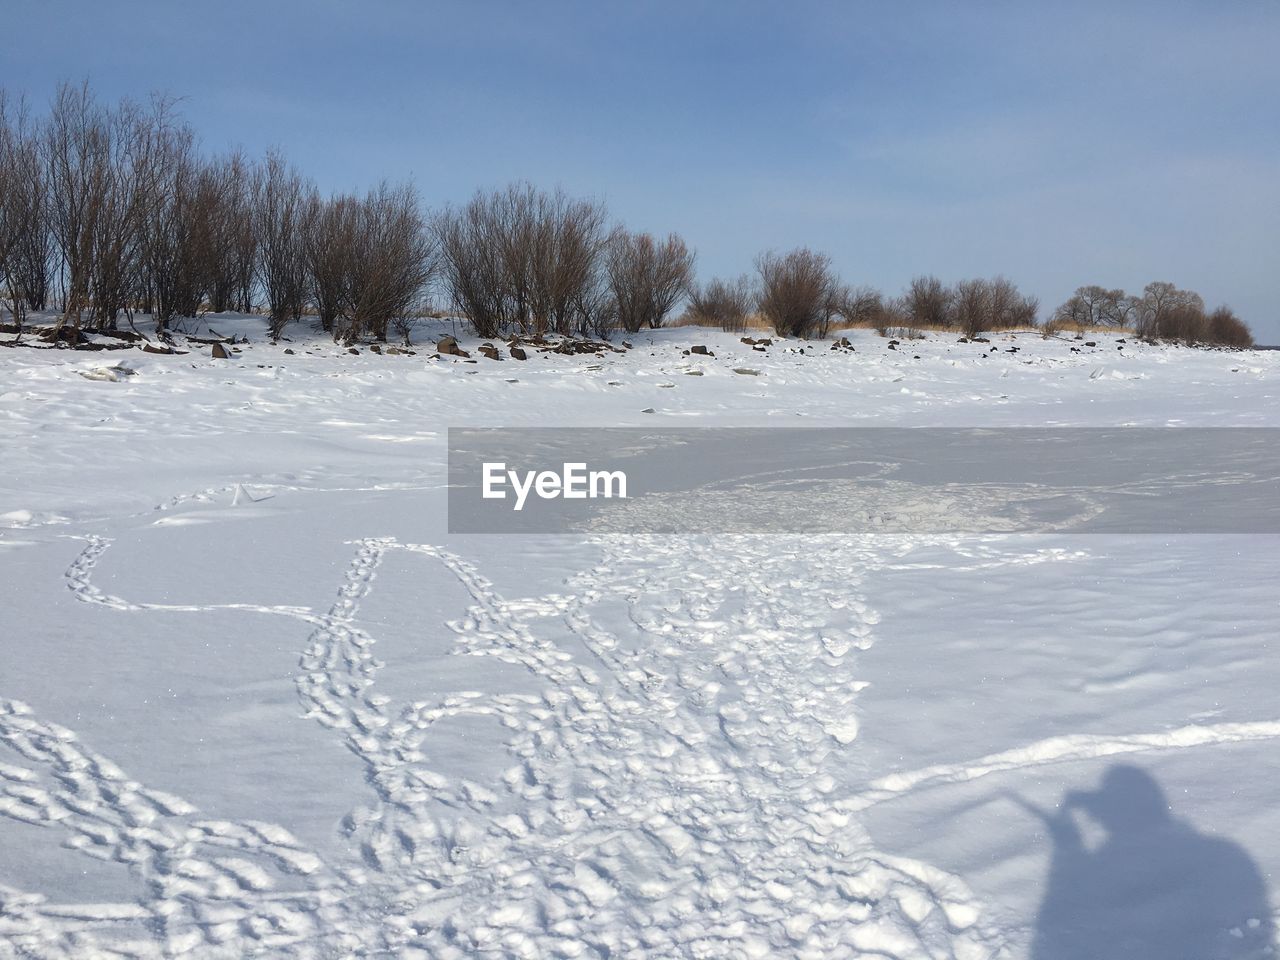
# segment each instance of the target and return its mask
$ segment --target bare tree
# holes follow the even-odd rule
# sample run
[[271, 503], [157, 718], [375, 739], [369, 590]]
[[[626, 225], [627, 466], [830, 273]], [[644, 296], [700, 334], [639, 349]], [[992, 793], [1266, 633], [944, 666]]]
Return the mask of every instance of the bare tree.
[[1082, 313], [1082, 319], [1085, 326], [1099, 326], [1103, 324], [1103, 320], [1105, 305], [1109, 297], [1109, 291], [1098, 285], [1087, 285], [1078, 288], [1075, 293], [1075, 297], [1079, 298], [1079, 306]]
[[58, 327], [70, 322], [78, 329], [84, 310], [88, 307], [94, 250], [95, 227], [111, 187], [112, 124], [107, 113], [94, 99], [86, 82], [78, 86], [62, 84], [54, 97], [40, 144], [47, 195], [46, 209], [54, 244], [60, 257], [63, 286], [63, 313]]
[[44, 191], [35, 132], [30, 122], [24, 102], [10, 110], [4, 93], [0, 90], [0, 281], [4, 287], [11, 316], [20, 333], [28, 309], [43, 309], [47, 290], [48, 235], [44, 215]]
[[168, 201], [164, 173], [172, 140], [184, 136], [173, 115], [173, 100], [156, 95], [147, 109], [126, 99], [107, 113], [109, 126], [108, 183], [93, 221], [90, 267], [91, 313], [96, 330], [113, 329], [121, 312], [132, 313], [143, 274], [142, 245], [144, 227], [153, 208]]
[[991, 279], [972, 279], [959, 282], [950, 295], [950, 321], [969, 337], [975, 337], [986, 331], [1030, 328], [1036, 325], [1039, 302], [1036, 298], [1022, 295], [1016, 285], [1006, 278], [997, 276]]
[[308, 289], [324, 330], [349, 345], [368, 335], [385, 342], [390, 327], [407, 340], [412, 325], [411, 310], [423, 296], [437, 269], [437, 235], [429, 230], [421, 213], [416, 192], [408, 185], [393, 187], [383, 183], [363, 197], [342, 194], [323, 201], [313, 188], [303, 203], [300, 226]]
[[852, 325], [880, 325], [884, 318], [885, 308], [884, 299], [880, 291], [870, 286], [861, 286], [845, 288], [840, 296], [838, 312], [845, 321]]
[[689, 296], [689, 315], [698, 322], [718, 326], [724, 331], [739, 332], [746, 328], [748, 317], [757, 299], [753, 284], [749, 276], [743, 275], [733, 280], [712, 279], [702, 286], [692, 285]]
[[1060, 325], [1071, 325], [1080, 332], [1093, 327], [1123, 327], [1132, 322], [1136, 308], [1136, 302], [1121, 289], [1110, 289], [1097, 285], [1088, 285], [1077, 288], [1073, 295], [1055, 314], [1055, 321]]
[[346, 321], [340, 335], [348, 344], [367, 334], [385, 342], [390, 324], [400, 320], [399, 332], [407, 339], [408, 327], [403, 324], [411, 308], [423, 294], [437, 268], [437, 240], [426, 228], [416, 193], [409, 184], [393, 187], [384, 183], [371, 191], [358, 206], [348, 279], [344, 289], [342, 316]]
[[911, 315], [903, 297], [895, 297], [882, 300], [880, 311], [873, 321], [876, 332], [882, 336], [888, 336], [891, 330], [900, 329], [909, 337], [913, 337], [919, 333], [911, 325]]
[[161, 196], [159, 169], [171, 101], [155, 97], [149, 111], [125, 99], [114, 108], [103, 107], [95, 100], [87, 84], [76, 86], [63, 84], [55, 96], [40, 139], [40, 157], [45, 187], [45, 209], [63, 280], [63, 311], [58, 328], [70, 323], [78, 329], [87, 310], [95, 329], [113, 328], [120, 311], [127, 310], [138, 285], [141, 241], [148, 206]]
[[345, 195], [322, 199], [317, 191], [312, 190], [306, 199], [301, 220], [302, 243], [311, 298], [324, 331], [337, 337], [336, 324], [349, 298], [348, 287], [360, 219], [359, 202], [355, 197]]
[[913, 277], [901, 299], [908, 321], [913, 327], [949, 327], [953, 325], [951, 311], [952, 292], [936, 277], [931, 275]]
[[252, 297], [258, 250], [258, 241], [254, 223], [254, 192], [255, 172], [251, 163], [238, 151], [221, 160], [221, 176], [224, 181], [223, 198], [213, 230], [213, 248], [218, 260], [210, 296], [214, 312], [234, 310], [250, 314], [253, 309]]
[[1003, 330], [1035, 327], [1039, 308], [1039, 300], [1033, 296], [1023, 295], [1013, 282], [1002, 276], [997, 276], [988, 282], [990, 294], [990, 313], [988, 329], [995, 330]]
[[460, 210], [445, 210], [436, 220], [434, 226], [443, 258], [445, 283], [454, 307], [466, 316], [478, 334], [483, 337], [498, 337], [508, 326], [510, 321], [506, 301], [506, 282], [501, 262], [501, 256], [480, 201], [479, 196]]
[[826, 337], [832, 317], [838, 312], [843, 290], [831, 268], [829, 257], [805, 248], [799, 248], [784, 255], [769, 252], [758, 256], [756, 264], [761, 284], [760, 311], [774, 326], [779, 335], [802, 337], [815, 336]]
[[692, 279], [694, 255], [678, 235], [672, 234], [662, 243], [646, 233], [631, 233], [618, 226], [610, 236], [606, 254], [606, 271], [618, 322], [627, 332], [636, 332], [643, 327], [658, 328], [679, 299], [687, 293]]
[[225, 208], [233, 185], [224, 162], [203, 160], [196, 153], [194, 133], [184, 124], [172, 123], [161, 114], [150, 133], [155, 142], [152, 150], [150, 194], [143, 206], [139, 292], [144, 310], [154, 316], [157, 332], [163, 335], [172, 318], [195, 316], [221, 277], [225, 286]]
[[605, 242], [605, 208], [596, 201], [570, 199], [561, 192], [543, 193], [526, 184], [515, 184], [501, 191], [477, 194], [465, 207], [447, 210], [436, 219], [435, 232], [439, 240], [445, 286], [456, 308], [466, 315], [481, 336], [496, 337], [516, 332], [541, 334], [550, 330], [563, 334], [607, 330], [609, 301], [602, 279], [601, 256]]
[[[1204, 314], [1204, 300], [1194, 291], [1178, 289], [1174, 284], [1163, 281], [1148, 283], [1136, 305], [1137, 333], [1145, 337], [1164, 337], [1170, 335], [1167, 331], [1185, 326], [1189, 317], [1197, 311]], [[1178, 338], [1178, 334], [1173, 334], [1173, 338]]]
[[288, 323], [300, 319], [306, 301], [306, 261], [303, 246], [304, 203], [308, 188], [301, 175], [286, 163], [280, 155], [273, 152], [256, 172], [253, 184], [253, 224], [257, 242], [256, 272], [265, 294], [270, 315], [270, 329], [272, 337], [279, 337]]
[[1071, 327], [1081, 334], [1090, 324], [1092, 315], [1085, 303], [1078, 295], [1073, 294], [1068, 300], [1056, 308], [1045, 328], [1046, 335], [1054, 333], [1063, 328]]
[[549, 328], [560, 334], [606, 335], [616, 321], [608, 292], [604, 285], [601, 260], [607, 239], [605, 231], [607, 213], [603, 203], [594, 200], [568, 198], [560, 189], [550, 193], [537, 194], [533, 235], [530, 309], [529, 324], [539, 334]]
[[981, 279], [959, 281], [951, 298], [951, 322], [969, 337], [977, 336], [991, 327], [993, 299], [991, 284]]
[[1137, 301], [1121, 289], [1107, 289], [1100, 305], [1099, 322], [1104, 325], [1116, 328], [1122, 328], [1130, 326], [1134, 321], [1137, 311]]

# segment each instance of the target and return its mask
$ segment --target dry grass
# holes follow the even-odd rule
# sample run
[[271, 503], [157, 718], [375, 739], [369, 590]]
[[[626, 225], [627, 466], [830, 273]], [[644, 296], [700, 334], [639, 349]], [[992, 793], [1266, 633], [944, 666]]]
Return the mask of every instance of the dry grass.
[[[963, 332], [959, 327], [934, 324], [915, 324], [896, 322], [884, 325], [869, 321], [842, 323], [832, 328], [833, 334], [846, 330], [864, 329], [879, 330], [883, 328], [888, 333], [895, 331], [911, 331], [921, 334], [929, 333], [962, 336]], [[989, 331], [982, 335], [1013, 333], [1040, 333], [1039, 328], [1025, 327], [1015, 327]]]
[[1074, 324], [1056, 324], [1048, 320], [1037, 329], [1043, 336], [1073, 336], [1077, 334], [1089, 335], [1110, 334], [1116, 334], [1128, 337], [1136, 336], [1136, 331], [1130, 327], [1088, 324], [1082, 326]]
[[[687, 311], [680, 316], [669, 321], [665, 326], [674, 327], [703, 326], [718, 327], [718, 325], [707, 321]], [[766, 331], [773, 332], [773, 325], [759, 313], [751, 313], [746, 319], [743, 330]]]

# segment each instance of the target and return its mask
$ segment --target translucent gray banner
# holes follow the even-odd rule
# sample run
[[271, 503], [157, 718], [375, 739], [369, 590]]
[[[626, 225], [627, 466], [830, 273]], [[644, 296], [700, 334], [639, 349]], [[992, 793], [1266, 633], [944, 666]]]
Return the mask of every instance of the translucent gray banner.
[[449, 531], [462, 534], [643, 533], [1071, 533], [1230, 534], [1280, 532], [1280, 430], [1269, 428], [1081, 428], [1023, 429], [849, 428], [449, 429]]

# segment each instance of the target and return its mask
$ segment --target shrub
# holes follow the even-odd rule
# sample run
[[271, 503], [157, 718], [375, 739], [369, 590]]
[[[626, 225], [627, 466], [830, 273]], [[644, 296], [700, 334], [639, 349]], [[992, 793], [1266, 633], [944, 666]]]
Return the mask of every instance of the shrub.
[[800, 248], [783, 255], [764, 253], [756, 260], [761, 283], [760, 310], [779, 335], [799, 337], [826, 337], [832, 317], [839, 309], [842, 291], [831, 269], [829, 256]]
[[658, 328], [679, 299], [687, 293], [692, 279], [694, 256], [678, 235], [672, 234], [661, 243], [646, 233], [633, 234], [620, 227], [610, 235], [605, 258], [607, 280], [617, 321], [626, 331], [634, 333], [643, 327]]
[[1248, 326], [1228, 307], [1224, 305], [1217, 308], [1207, 316], [1207, 338], [1211, 343], [1236, 348], [1248, 348], [1254, 346], [1254, 340]]
[[1139, 336], [1149, 338], [1170, 336], [1166, 331], [1185, 328], [1190, 312], [1204, 314], [1204, 303], [1200, 295], [1193, 291], [1180, 289], [1170, 282], [1158, 281], [1147, 284], [1141, 297], [1136, 300], [1134, 314], [1136, 318], [1136, 331]]
[[1012, 282], [1001, 276], [990, 280], [976, 279], [959, 282], [950, 296], [951, 324], [957, 327], [968, 337], [975, 337], [988, 330], [996, 330], [1034, 327], [1039, 304], [1036, 298], [1022, 295]]
[[717, 326], [728, 332], [740, 332], [746, 329], [749, 315], [756, 300], [756, 295], [750, 278], [744, 275], [732, 280], [713, 279], [701, 286], [694, 286], [689, 293], [689, 316], [697, 322]]
[[1163, 339], [1183, 342], [1189, 346], [1206, 341], [1207, 322], [1204, 310], [1191, 303], [1178, 303], [1161, 311], [1155, 323], [1155, 335]]
[[610, 302], [603, 289], [601, 257], [605, 244], [605, 207], [597, 201], [571, 199], [558, 190], [552, 193], [539, 192], [528, 184], [514, 184], [502, 191], [479, 193], [461, 209], [448, 209], [436, 219], [435, 232], [440, 244], [444, 281], [455, 306], [469, 319], [479, 336], [496, 337], [515, 332], [541, 334], [551, 330], [562, 334], [608, 330]]
[[287, 165], [280, 155], [272, 153], [255, 175], [253, 187], [253, 225], [258, 239], [256, 269], [258, 280], [266, 294], [272, 337], [279, 337], [287, 323], [300, 319], [305, 305], [307, 277], [303, 240], [304, 203], [310, 188], [298, 172]]
[[937, 277], [926, 275], [913, 278], [901, 299], [902, 308], [910, 324], [914, 326], [949, 327], [953, 325], [951, 310], [953, 294]]

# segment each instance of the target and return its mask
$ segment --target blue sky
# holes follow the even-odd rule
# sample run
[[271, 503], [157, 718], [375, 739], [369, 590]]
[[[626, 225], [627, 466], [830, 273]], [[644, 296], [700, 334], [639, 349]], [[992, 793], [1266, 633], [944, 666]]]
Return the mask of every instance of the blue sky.
[[183, 110], [210, 149], [279, 147], [326, 189], [360, 188], [382, 178], [413, 178], [427, 202], [436, 206], [518, 178], [606, 199], [614, 216], [636, 229], [679, 232], [697, 249], [701, 276], [747, 272], [759, 250], [806, 245], [828, 252], [845, 279], [895, 292], [915, 273], [932, 272], [946, 279], [1004, 273], [1051, 308], [1084, 282], [1138, 289], [1150, 279], [1169, 280], [1236, 307], [1263, 341], [1280, 342], [1280, 8], [1275, 0], [1204, 3], [994, 3], [468, 2], [84, 2], [5, 0], [0, 23], [8, 37], [0, 53], [0, 85], [43, 103], [59, 80], [88, 78], [107, 99], [159, 90], [184, 97]]

